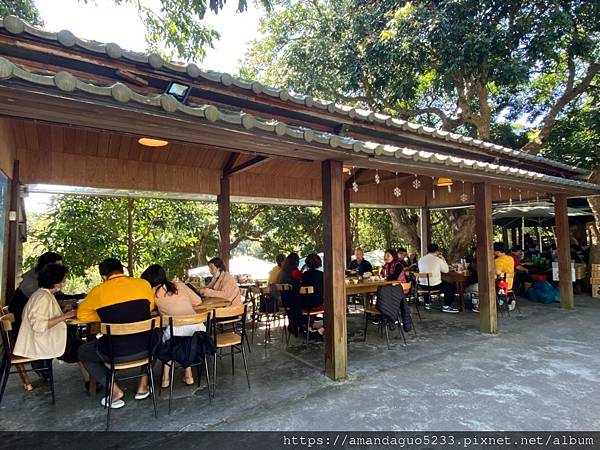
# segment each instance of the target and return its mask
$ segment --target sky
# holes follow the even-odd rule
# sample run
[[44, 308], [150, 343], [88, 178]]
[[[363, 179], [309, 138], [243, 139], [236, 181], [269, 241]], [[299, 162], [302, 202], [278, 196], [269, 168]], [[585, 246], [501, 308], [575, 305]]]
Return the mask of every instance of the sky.
[[[50, 31], [70, 30], [78, 37], [101, 42], [115, 42], [125, 49], [136, 51], [145, 51], [147, 47], [145, 40], [145, 28], [138, 16], [136, 8], [130, 5], [117, 6], [110, 0], [90, 0], [87, 4], [80, 0], [35, 0], [46, 28]], [[258, 36], [258, 24], [261, 11], [253, 5], [252, 1], [248, 1], [248, 10], [243, 13], [237, 13], [237, 0], [229, 0], [224, 8], [218, 15], [208, 11], [204, 22], [216, 29], [222, 38], [214, 43], [214, 49], [208, 49], [206, 59], [198, 65], [207, 69], [235, 74], [239, 71], [239, 63], [251, 41]], [[31, 193], [25, 200], [26, 210], [32, 212], [45, 212], [51, 195]], [[160, 3], [158, 0], [145, 0], [144, 3], [158, 11]]]

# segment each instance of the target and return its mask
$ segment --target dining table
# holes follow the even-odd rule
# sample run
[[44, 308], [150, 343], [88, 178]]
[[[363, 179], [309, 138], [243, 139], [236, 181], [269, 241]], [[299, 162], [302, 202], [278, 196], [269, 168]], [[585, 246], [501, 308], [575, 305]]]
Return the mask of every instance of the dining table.
[[396, 280], [392, 281], [380, 280], [357, 280], [356, 284], [354, 279], [347, 279], [345, 286], [346, 292], [346, 296], [356, 295], [361, 294], [376, 293], [380, 286], [393, 285], [398, 285], [400, 282]]
[[448, 283], [455, 284], [458, 296], [459, 296], [459, 310], [464, 312], [465, 308], [465, 286], [468, 281], [468, 272], [449, 271], [448, 273], [442, 273], [441, 276], [442, 280]]

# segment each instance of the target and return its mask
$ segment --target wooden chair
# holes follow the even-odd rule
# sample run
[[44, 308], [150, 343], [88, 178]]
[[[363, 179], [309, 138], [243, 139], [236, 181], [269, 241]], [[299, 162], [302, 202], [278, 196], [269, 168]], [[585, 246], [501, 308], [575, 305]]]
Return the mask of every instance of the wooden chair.
[[[306, 329], [305, 342], [308, 343], [310, 330], [311, 318], [313, 321], [316, 317], [324, 314], [324, 310], [322, 306], [316, 310], [310, 309], [302, 309], [301, 313], [303, 317], [306, 317]], [[306, 295], [313, 295], [315, 292], [313, 286], [304, 286], [299, 288], [299, 293], [301, 296]]]
[[[221, 358], [224, 356], [222, 352], [223, 348], [229, 348], [231, 357], [232, 369], [232, 375], [234, 375], [234, 355], [240, 353], [242, 354], [243, 361], [247, 380], [248, 388], [251, 389], [245, 352], [243, 344], [243, 336], [245, 333], [245, 325], [247, 305], [229, 307], [216, 309], [214, 312], [214, 324], [213, 328], [215, 345], [217, 349], [214, 360], [213, 379], [213, 387], [212, 394], [214, 399], [216, 391], [217, 369], [217, 358]], [[233, 326], [233, 331], [217, 331], [217, 325], [219, 322], [240, 324], [240, 332]]]
[[[211, 311], [202, 313], [183, 316], [161, 316], [161, 324], [164, 329], [168, 326], [171, 338], [175, 336], [174, 331], [174, 327], [190, 325], [198, 325], [206, 323], [206, 329], [208, 334], [210, 334]], [[198, 387], [201, 385], [201, 366], [204, 366], [207, 382], [207, 388], [210, 403], [212, 400], [207, 356], [203, 355], [202, 361], [189, 365], [196, 368], [196, 372]], [[168, 366], [170, 370], [169, 401], [169, 415], [171, 411], [173, 392], [175, 361], [162, 362], [163, 371], [160, 373], [164, 373], [164, 367]], [[171, 352], [173, 351], [173, 340], [169, 339]], [[158, 392], [160, 393], [162, 389], [162, 385]]]
[[[507, 289], [506, 296], [506, 300], [502, 305], [499, 297], [497, 294], [497, 306], [503, 316], [505, 311], [510, 318], [510, 311], [509, 306], [507, 301], [514, 301], [517, 312], [521, 315], [521, 312], [517, 302], [516, 301], [516, 296], [512, 288]], [[499, 278], [504, 280], [509, 286], [513, 286], [514, 282], [515, 272], [511, 272], [509, 273], [504, 273], [499, 275]]]
[[[1, 315], [0, 320], [2, 331], [2, 340], [3, 352], [0, 373], [2, 378], [0, 392], [0, 403], [1, 403], [10, 374], [18, 373], [26, 391], [32, 390], [32, 387], [27, 376], [28, 371], [33, 373], [34, 369], [26, 369], [25, 364], [37, 361], [44, 361], [44, 367], [36, 370], [48, 373], [51, 391], [52, 401], [53, 405], [55, 402], [55, 394], [52, 361], [52, 359], [44, 360], [34, 359], [13, 355], [13, 346], [12, 325], [15, 320], [13, 313]], [[15, 366], [17, 372], [11, 371], [12, 366]]]
[[[433, 275], [430, 273], [414, 273], [416, 280], [416, 291], [417, 295], [416, 302], [418, 302], [420, 297], [426, 298], [430, 299], [428, 304], [431, 304], [432, 297], [436, 297], [439, 301], [440, 305], [440, 309], [442, 309], [443, 305], [441, 298], [441, 291], [438, 289], [430, 289], [430, 277]], [[426, 279], [426, 284], [424, 285], [419, 281], [422, 279]]]
[[291, 308], [288, 306], [284, 306], [284, 303], [290, 303], [288, 301], [284, 301], [284, 299], [294, 301], [289, 299], [293, 294], [293, 286], [290, 284], [281, 284], [279, 283], [274, 285], [274, 287], [278, 293], [280, 297], [281, 303], [279, 306], [279, 311], [278, 316], [283, 319], [283, 324], [282, 339], [288, 346], [290, 336], [288, 328], [289, 322], [289, 318], [286, 325], [286, 319]]
[[[265, 323], [265, 329], [264, 342], [265, 348], [271, 337], [271, 326], [279, 317], [279, 307], [276, 301], [271, 296], [271, 290], [267, 287], [252, 287], [253, 297], [252, 333], [252, 343], [254, 340], [254, 335], [256, 330], [257, 324]], [[261, 300], [264, 307], [264, 310], [261, 310]]]
[[[109, 361], [105, 362], [105, 366], [108, 370], [105, 384], [106, 388], [105, 397], [109, 399], [106, 403], [107, 415], [107, 425], [106, 430], [108, 431], [110, 424], [112, 397], [113, 388], [115, 381], [119, 381], [138, 378], [145, 374], [132, 376], [116, 379], [116, 373], [120, 371], [141, 367], [145, 367], [150, 383], [150, 392], [153, 403], [155, 417], [158, 418], [154, 385], [152, 366], [154, 359], [153, 336], [156, 325], [160, 318], [155, 317], [150, 319], [138, 322], [130, 323], [101, 323], [101, 333], [106, 336], [108, 347], [108, 355]], [[148, 332], [148, 356], [135, 360], [123, 362], [119, 362], [115, 361], [114, 351], [112, 339], [115, 336], [124, 336], [136, 334], [144, 332]]]
[[412, 301], [414, 304], [420, 321], [422, 321], [417, 293], [416, 292], [416, 282], [401, 282], [400, 284], [405, 292], [408, 290], [408, 293], [405, 297], [408, 302]]

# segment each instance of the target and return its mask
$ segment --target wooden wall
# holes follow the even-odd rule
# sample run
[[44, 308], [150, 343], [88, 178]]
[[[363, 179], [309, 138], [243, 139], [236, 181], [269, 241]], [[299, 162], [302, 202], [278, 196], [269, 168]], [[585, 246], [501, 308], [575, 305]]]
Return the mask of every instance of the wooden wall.
[[10, 178], [12, 178], [13, 165], [15, 150], [13, 135], [9, 119], [0, 118], [0, 169]]

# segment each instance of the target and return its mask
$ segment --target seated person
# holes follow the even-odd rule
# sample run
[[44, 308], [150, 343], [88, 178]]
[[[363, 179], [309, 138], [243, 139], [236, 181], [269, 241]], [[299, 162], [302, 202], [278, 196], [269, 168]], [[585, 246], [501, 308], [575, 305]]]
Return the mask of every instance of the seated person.
[[276, 257], [276, 266], [273, 267], [269, 273], [268, 282], [269, 285], [278, 283], [278, 280], [281, 273], [282, 268], [281, 270], [283, 264], [285, 260], [285, 255], [279, 253]]
[[348, 265], [348, 270], [356, 271], [359, 276], [361, 276], [366, 272], [371, 273], [373, 272], [373, 268], [370, 262], [364, 259], [364, 253], [362, 249], [359, 248], [355, 250], [355, 257]]
[[230, 301], [230, 306], [238, 306], [242, 304], [240, 290], [234, 277], [228, 272], [222, 259], [217, 257], [211, 259], [208, 263], [209, 270], [212, 276], [212, 278], [207, 287], [199, 289], [200, 294], [205, 297], [222, 299]]
[[[493, 246], [495, 259], [494, 260], [497, 278], [506, 278], [507, 288], [508, 290], [512, 290], [513, 286], [515, 270], [515, 264], [512, 256], [506, 255], [504, 243], [500, 242], [493, 243]], [[517, 304], [513, 301], [509, 301], [509, 310], [513, 310]]]
[[286, 258], [283, 264], [281, 273], [277, 284], [287, 284], [292, 286], [291, 291], [281, 291], [281, 300], [284, 307], [288, 308], [288, 331], [297, 337], [299, 328], [301, 324], [301, 308], [298, 301], [300, 283], [302, 278], [302, 273], [298, 268], [300, 259], [298, 253], [292, 252]]
[[[182, 282], [173, 282], [167, 279], [165, 270], [159, 264], [155, 264], [150, 266], [142, 273], [141, 278], [147, 281], [153, 289], [155, 302], [157, 308], [161, 316], [184, 316], [196, 314], [194, 307], [202, 304], [201, 298]], [[204, 324], [196, 324], [192, 325], [176, 326], [173, 329], [175, 336], [191, 336], [197, 331], [206, 331]], [[161, 388], [169, 387], [170, 379], [170, 366], [165, 364], [163, 370]], [[186, 367], [184, 377], [184, 383], [187, 385], [193, 385], [194, 381], [191, 367]], [[170, 340], [170, 327], [165, 327], [163, 337], [163, 342]]]
[[[39, 288], [38, 279], [38, 275], [42, 268], [49, 264], [62, 264], [62, 255], [52, 252], [45, 252], [38, 258], [36, 266], [23, 274], [21, 283], [15, 291], [9, 303], [9, 312], [13, 313], [15, 320], [13, 324], [13, 330], [18, 331], [21, 323], [22, 313], [24, 308], [32, 294]], [[68, 295], [58, 291], [54, 295], [58, 301], [72, 299], [80, 299], [84, 297], [84, 294]]]
[[[154, 308], [154, 293], [149, 283], [145, 280], [135, 278], [125, 275], [122, 264], [118, 259], [108, 258], [100, 263], [99, 270], [103, 283], [92, 289], [78, 307], [77, 312], [77, 318], [84, 322], [129, 323], [142, 321], [150, 319], [151, 312]], [[80, 346], [78, 353], [79, 359], [93, 378], [101, 383], [105, 382], [108, 372], [104, 364], [109, 361], [107, 336], [103, 336], [99, 339], [95, 339]], [[115, 362], [124, 362], [148, 357], [148, 333], [139, 333], [134, 335], [122, 336], [116, 336], [112, 338]], [[147, 376], [142, 376], [139, 381], [135, 400], [141, 400], [147, 398], [150, 394]], [[123, 407], [125, 403], [122, 399], [124, 393], [115, 382], [113, 387], [111, 408], [116, 409]], [[107, 406], [108, 398], [102, 398], [101, 403], [103, 407]]]
[[384, 259], [385, 263], [382, 269], [382, 275], [386, 281], [393, 281], [397, 280], [401, 282], [406, 282], [406, 277], [404, 272], [404, 268], [401, 262], [395, 249], [386, 249], [384, 255]]
[[513, 259], [514, 263], [514, 277], [513, 290], [517, 293], [523, 293], [523, 287], [525, 282], [531, 282], [532, 278], [529, 274], [529, 270], [521, 264], [522, 252], [520, 245], [514, 244], [511, 249], [511, 255]]
[[401, 247], [401, 248], [398, 249], [398, 258], [403, 267], [405, 271], [411, 271], [416, 269], [417, 265], [416, 261], [417, 260], [413, 261], [409, 258], [407, 249]]
[[[445, 303], [442, 308], [442, 312], [457, 313], [459, 310], [453, 307], [456, 290], [455, 285], [442, 280], [441, 273], [449, 273], [449, 268], [447, 263], [439, 251], [439, 246], [433, 243], [428, 246], [428, 253], [419, 260], [418, 264], [419, 272], [431, 274], [427, 277], [420, 277], [418, 281], [420, 289], [427, 290], [439, 290], [444, 296]], [[425, 309], [431, 309], [430, 296], [426, 296]]]
[[[314, 288], [314, 294], [299, 295], [301, 302], [300, 304], [302, 309], [307, 309], [313, 311], [317, 311], [323, 309], [323, 272], [319, 268], [321, 267], [322, 263], [320, 256], [316, 254], [309, 254], [306, 258], [305, 263], [308, 269], [302, 274], [301, 287], [310, 286]], [[324, 328], [322, 327], [317, 330], [313, 330], [314, 316], [311, 316], [308, 325], [310, 332], [317, 332], [319, 336], [317, 337], [320, 341], [324, 333]]]
[[13, 353], [23, 357], [41, 360], [50, 360], [61, 356], [65, 353], [67, 341], [67, 327], [65, 323], [67, 319], [75, 317], [76, 312], [72, 309], [63, 313], [54, 295], [62, 288], [68, 269], [64, 266], [57, 264], [46, 264], [37, 275], [40, 287], [31, 295], [23, 311], [21, 326], [18, 333]]

